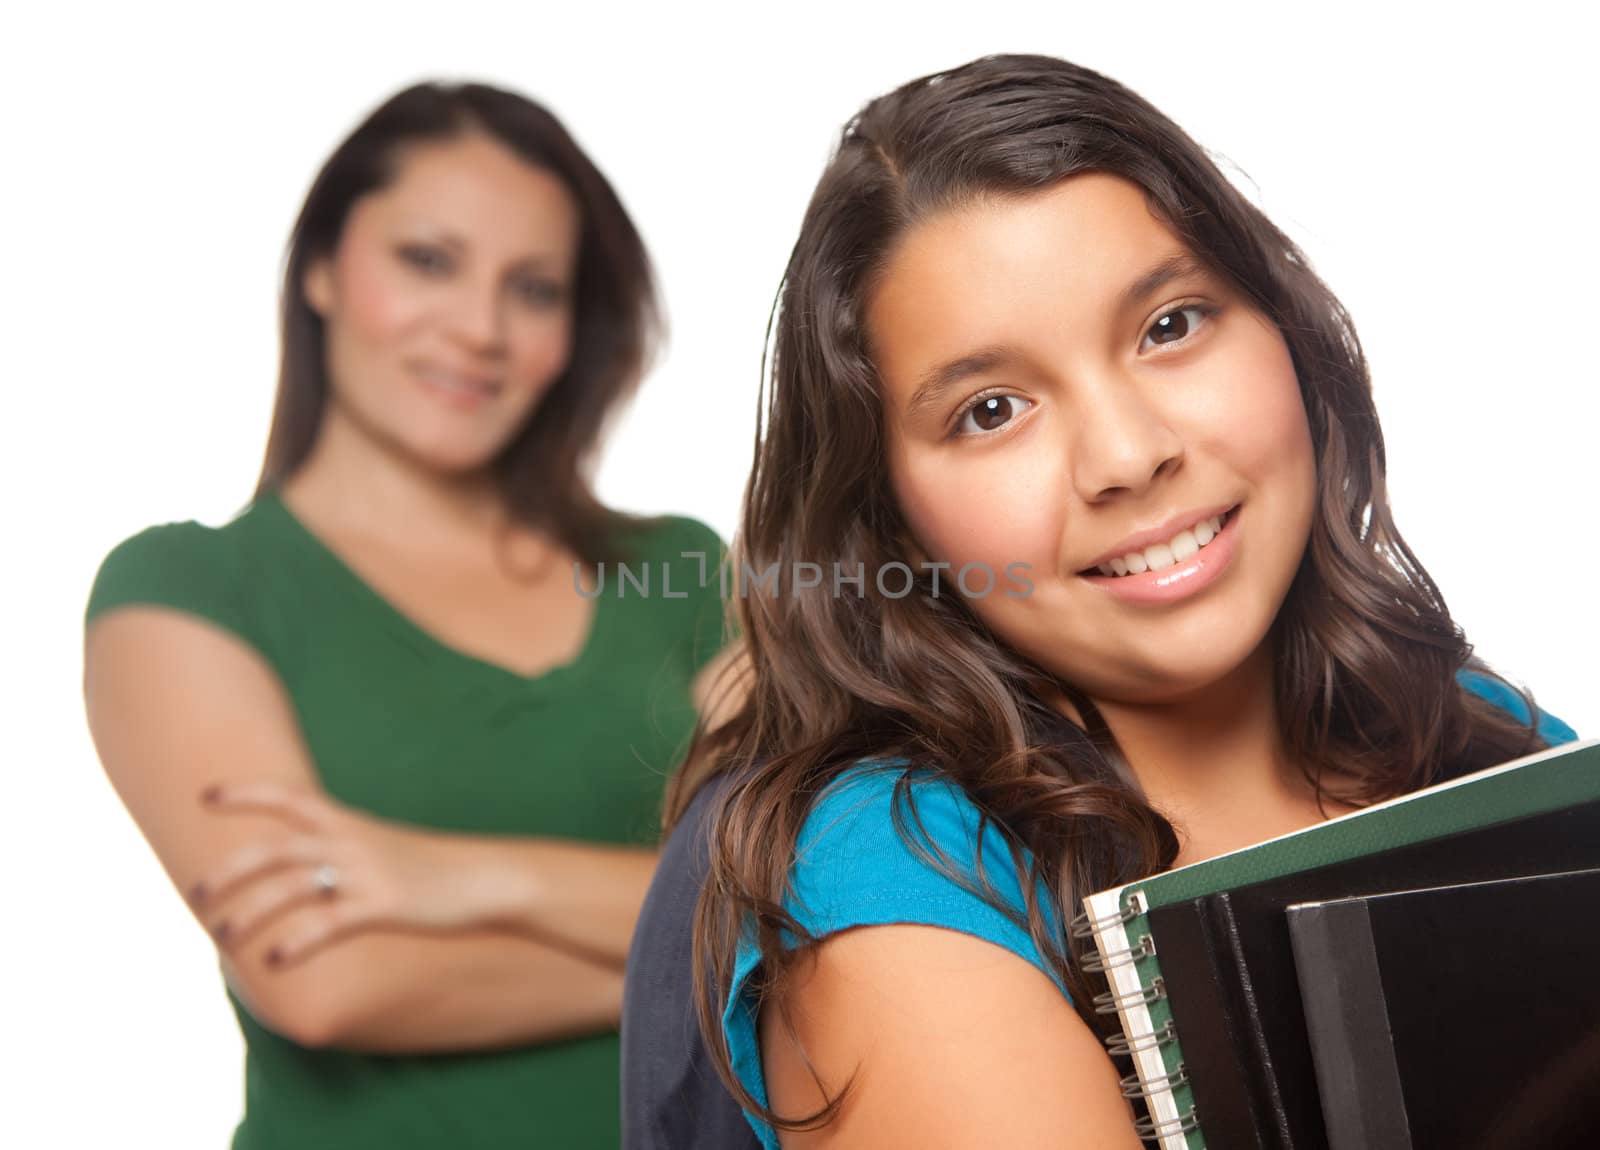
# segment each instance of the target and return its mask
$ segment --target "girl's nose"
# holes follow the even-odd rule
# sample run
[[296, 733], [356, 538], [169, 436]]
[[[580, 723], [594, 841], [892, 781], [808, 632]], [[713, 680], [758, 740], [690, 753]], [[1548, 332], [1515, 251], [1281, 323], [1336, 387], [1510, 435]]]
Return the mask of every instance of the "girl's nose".
[[1141, 491], [1160, 475], [1177, 467], [1183, 455], [1182, 439], [1136, 381], [1116, 375], [1108, 375], [1082, 388], [1078, 405], [1078, 432], [1073, 453], [1073, 480], [1080, 498], [1087, 502], [1098, 502], [1118, 494]]

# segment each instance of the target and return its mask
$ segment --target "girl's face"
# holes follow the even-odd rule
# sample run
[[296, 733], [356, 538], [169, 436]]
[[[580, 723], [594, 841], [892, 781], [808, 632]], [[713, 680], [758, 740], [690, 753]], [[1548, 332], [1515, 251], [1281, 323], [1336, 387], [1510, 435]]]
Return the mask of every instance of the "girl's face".
[[335, 252], [309, 267], [304, 286], [309, 305], [324, 318], [333, 408], [360, 428], [431, 466], [454, 472], [483, 467], [516, 433], [569, 360], [573, 317], [572, 293], [580, 235], [579, 209], [561, 181], [482, 134], [470, 133], [454, 140], [416, 145], [402, 152], [394, 180], [352, 206]]
[[1201, 269], [1128, 180], [1094, 171], [1026, 196], [986, 199], [926, 218], [901, 239], [868, 303], [867, 328], [883, 385], [891, 485], [925, 562], [941, 562], [940, 594], [961, 594], [954, 577], [965, 565], [983, 563], [996, 577], [988, 595], [983, 567], [968, 570], [966, 600], [999, 638], [1096, 699], [1136, 704], [1174, 700], [1223, 679], [1261, 647], [1302, 558], [1315, 505], [1317, 468], [1289, 349], [1275, 326], [1223, 281]]

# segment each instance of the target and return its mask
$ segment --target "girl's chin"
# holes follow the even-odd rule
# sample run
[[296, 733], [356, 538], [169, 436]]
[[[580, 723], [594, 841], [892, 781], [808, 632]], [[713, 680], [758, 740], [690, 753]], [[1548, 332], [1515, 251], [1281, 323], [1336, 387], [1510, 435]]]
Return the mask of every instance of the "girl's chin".
[[[1144, 706], [1176, 703], [1203, 696], [1245, 673], [1260, 645], [1241, 643], [1238, 631], [1206, 645], [1174, 643], [1169, 651], [1141, 652], [1138, 657], [1115, 657], [1109, 654], [1091, 664], [1079, 662], [1073, 667], [1055, 668], [1065, 681], [1077, 685], [1096, 701]], [[1187, 652], [1175, 648], [1187, 646]]]

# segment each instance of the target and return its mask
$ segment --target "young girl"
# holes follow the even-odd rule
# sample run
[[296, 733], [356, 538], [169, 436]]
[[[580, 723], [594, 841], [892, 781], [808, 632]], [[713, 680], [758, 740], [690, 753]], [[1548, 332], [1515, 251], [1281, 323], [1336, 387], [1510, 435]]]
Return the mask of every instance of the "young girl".
[[[624, 954], [652, 868], [661, 788], [694, 724], [694, 678], [718, 648], [719, 592], [698, 574], [719, 552], [716, 533], [689, 517], [634, 518], [599, 504], [585, 470], [607, 418], [635, 387], [653, 341], [655, 298], [647, 251], [611, 187], [554, 116], [520, 95], [481, 85], [418, 85], [391, 98], [338, 147], [314, 182], [293, 234], [285, 273], [283, 369], [265, 467], [252, 501], [226, 524], [159, 523], [118, 544], [101, 564], [88, 607], [85, 690], [92, 733], [111, 781], [217, 947], [246, 1044], [246, 1110], [236, 1148], [609, 1147], [618, 1142], [618, 1022]], [[648, 590], [623, 596], [618, 561]]]
[[678, 780], [668, 817], [709, 838], [709, 869], [693, 923], [693, 990], [710, 1059], [766, 1147], [1138, 1147], [1133, 1114], [1103, 1043], [1117, 1023], [1091, 1006], [1104, 981], [1083, 970], [1063, 927], [1088, 892], [1244, 846], [1573, 736], [1480, 662], [1392, 521], [1385, 494], [1385, 451], [1352, 321], [1292, 242], [1242, 196], [1179, 128], [1123, 85], [1058, 59], [993, 57], [911, 83], [869, 105], [848, 125], [807, 211], [780, 296], [768, 404], [735, 556], [739, 610], [754, 677], [733, 722], [703, 739], [716, 768]]

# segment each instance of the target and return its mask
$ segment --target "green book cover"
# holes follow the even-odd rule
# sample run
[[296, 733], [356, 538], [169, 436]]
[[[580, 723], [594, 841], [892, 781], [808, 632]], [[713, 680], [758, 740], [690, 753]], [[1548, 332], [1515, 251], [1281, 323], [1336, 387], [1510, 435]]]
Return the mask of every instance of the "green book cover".
[[1151, 937], [1148, 910], [1382, 851], [1577, 804], [1600, 797], [1600, 743], [1600, 739], [1560, 745], [1514, 761], [1439, 784], [1272, 839], [1088, 896], [1075, 935], [1095, 940], [1097, 964], [1105, 967], [1112, 994], [1097, 1006], [1120, 1015], [1127, 1049], [1135, 1061], [1137, 1081], [1124, 1081], [1129, 1093], [1144, 1093], [1150, 1112], [1150, 1127], [1140, 1131], [1164, 1150], [1199, 1150], [1206, 1145], [1203, 1131], [1195, 1126], [1192, 1093], [1181, 1075], [1181, 1035], [1174, 1035], [1159, 964], [1159, 939]]

